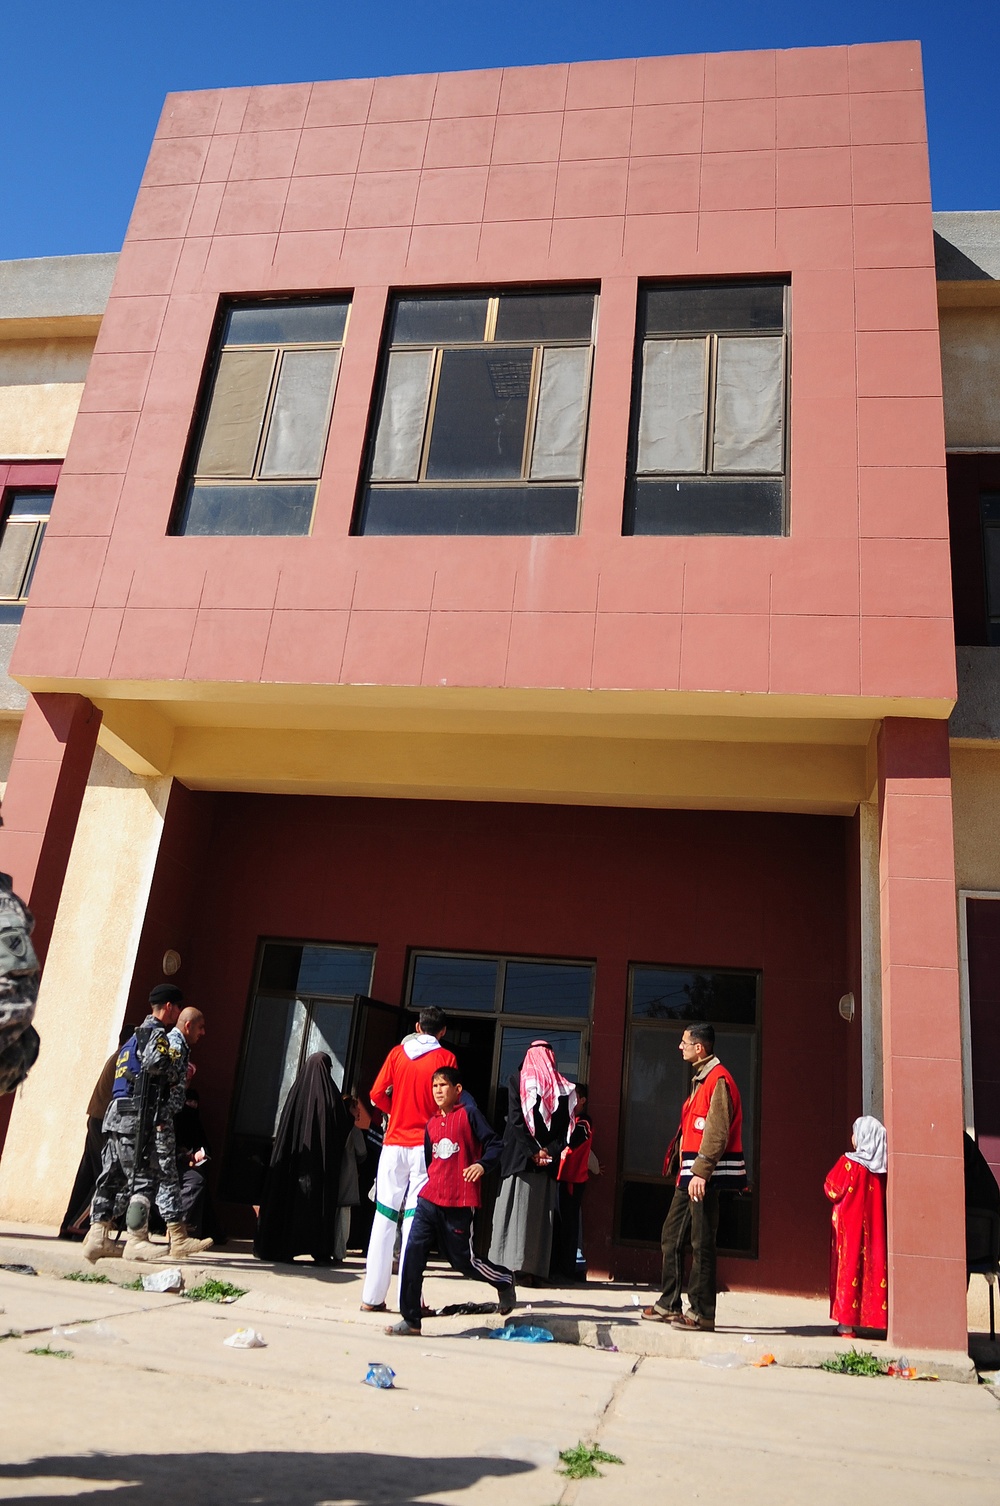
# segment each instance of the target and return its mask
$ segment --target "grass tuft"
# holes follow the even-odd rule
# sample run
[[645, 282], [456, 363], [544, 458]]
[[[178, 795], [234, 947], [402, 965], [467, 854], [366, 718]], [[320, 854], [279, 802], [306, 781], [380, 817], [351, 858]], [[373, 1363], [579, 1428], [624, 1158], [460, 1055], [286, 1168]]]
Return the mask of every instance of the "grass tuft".
[[62, 1359], [74, 1358], [72, 1351], [53, 1348], [50, 1344], [45, 1346], [31, 1348], [26, 1352], [32, 1355], [56, 1357]]
[[120, 1284], [122, 1290], [140, 1291], [144, 1289], [141, 1277], [137, 1277], [132, 1280]]
[[597, 1463], [623, 1464], [623, 1460], [593, 1444], [586, 1444], [580, 1441], [575, 1448], [561, 1451], [559, 1456], [565, 1467], [557, 1472], [571, 1479], [585, 1479], [602, 1477], [602, 1472], [595, 1467]]
[[871, 1352], [858, 1350], [853, 1345], [849, 1351], [838, 1353], [821, 1363], [821, 1369], [834, 1373], [870, 1377], [884, 1376], [887, 1372], [887, 1365]]
[[224, 1302], [233, 1301], [245, 1295], [247, 1290], [225, 1281], [213, 1278], [208, 1278], [199, 1285], [188, 1290], [185, 1294], [189, 1299], [196, 1301]]
[[90, 1284], [110, 1284], [110, 1278], [102, 1273], [90, 1271], [72, 1271], [64, 1274], [63, 1279], [73, 1281]]

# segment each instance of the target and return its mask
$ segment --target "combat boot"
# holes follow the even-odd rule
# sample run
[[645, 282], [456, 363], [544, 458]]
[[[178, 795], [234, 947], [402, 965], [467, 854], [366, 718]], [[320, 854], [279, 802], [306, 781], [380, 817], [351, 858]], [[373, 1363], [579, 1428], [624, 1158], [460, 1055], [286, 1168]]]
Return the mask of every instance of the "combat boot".
[[158, 1261], [166, 1255], [167, 1246], [153, 1244], [148, 1237], [148, 1223], [135, 1229], [128, 1229], [123, 1255], [125, 1261], [152, 1262]]
[[122, 1253], [122, 1247], [119, 1241], [112, 1237], [114, 1230], [111, 1224], [103, 1222], [92, 1222], [83, 1242], [81, 1252], [84, 1258], [92, 1264], [103, 1258], [119, 1257]]
[[197, 1239], [189, 1237], [185, 1223], [171, 1223], [166, 1226], [169, 1239], [169, 1260], [185, 1260], [202, 1253], [212, 1247], [213, 1239]]

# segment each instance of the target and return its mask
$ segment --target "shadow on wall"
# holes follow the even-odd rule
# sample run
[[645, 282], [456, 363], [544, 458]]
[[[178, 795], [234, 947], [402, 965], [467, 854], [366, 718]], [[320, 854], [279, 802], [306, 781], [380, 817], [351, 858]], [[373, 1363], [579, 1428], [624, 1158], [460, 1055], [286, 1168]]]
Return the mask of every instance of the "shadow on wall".
[[[237, 1501], [261, 1506], [334, 1506], [341, 1501], [365, 1506], [418, 1506], [433, 1506], [432, 1493], [449, 1493], [470, 1487], [486, 1476], [515, 1476], [536, 1468], [529, 1462], [486, 1457], [424, 1458], [366, 1453], [250, 1452], [235, 1454], [218, 1453], [111, 1455], [53, 1457], [0, 1466], [0, 1481], [8, 1482], [2, 1496], [8, 1501], [31, 1501], [32, 1506], [64, 1506], [68, 1496], [82, 1495], [90, 1506], [161, 1506], [172, 1498], [191, 1506], [228, 1506]], [[24, 1481], [25, 1494], [13, 1494], [11, 1483]], [[53, 1494], [45, 1494], [46, 1480], [52, 1481]], [[77, 1484], [78, 1490], [66, 1490], [68, 1483]]]

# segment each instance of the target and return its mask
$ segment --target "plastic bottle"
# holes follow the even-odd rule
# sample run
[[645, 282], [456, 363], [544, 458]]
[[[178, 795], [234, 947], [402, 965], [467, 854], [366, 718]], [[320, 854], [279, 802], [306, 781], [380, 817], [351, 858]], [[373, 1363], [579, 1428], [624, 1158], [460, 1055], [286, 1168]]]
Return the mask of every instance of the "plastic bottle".
[[364, 1383], [379, 1389], [394, 1389], [395, 1372], [387, 1365], [376, 1362], [369, 1362], [367, 1373], [364, 1379]]

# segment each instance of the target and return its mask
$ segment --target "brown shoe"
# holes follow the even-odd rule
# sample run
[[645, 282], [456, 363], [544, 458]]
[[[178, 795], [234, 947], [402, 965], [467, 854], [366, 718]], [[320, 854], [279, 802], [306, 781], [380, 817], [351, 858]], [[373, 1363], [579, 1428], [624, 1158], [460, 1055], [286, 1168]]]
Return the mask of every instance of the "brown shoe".
[[671, 1318], [673, 1326], [682, 1330], [715, 1332], [715, 1320], [698, 1316], [689, 1310], [685, 1313], [678, 1313]]
[[362, 1302], [360, 1305], [360, 1310], [366, 1312], [374, 1312], [378, 1313], [387, 1311], [386, 1303], [384, 1302], [377, 1304], [369, 1304]]
[[661, 1312], [656, 1306], [650, 1306], [641, 1309], [641, 1317], [646, 1320], [653, 1322], [657, 1322], [669, 1324], [673, 1322], [681, 1315], [680, 1310], [672, 1310], [666, 1313]]

